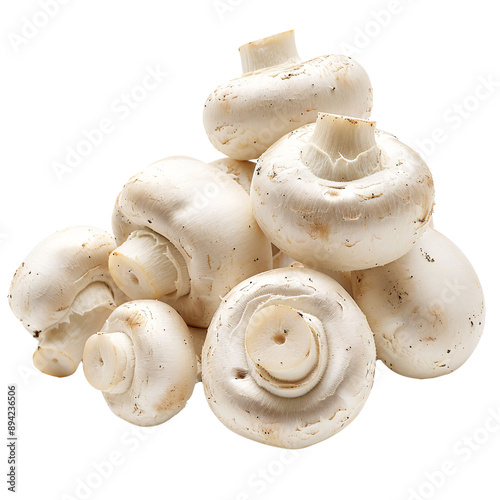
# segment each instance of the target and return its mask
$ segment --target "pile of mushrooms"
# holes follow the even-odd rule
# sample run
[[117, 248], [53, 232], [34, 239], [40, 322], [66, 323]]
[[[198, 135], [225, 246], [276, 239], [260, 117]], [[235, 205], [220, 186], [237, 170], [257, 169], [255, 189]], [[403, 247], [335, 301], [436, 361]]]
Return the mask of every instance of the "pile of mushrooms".
[[324, 440], [348, 425], [363, 408], [372, 386], [377, 358], [395, 372], [413, 378], [431, 378], [453, 372], [469, 358], [479, 341], [484, 325], [484, 300], [480, 282], [470, 263], [455, 245], [431, 226], [435, 190], [430, 169], [416, 152], [370, 120], [372, 88], [365, 70], [350, 58], [331, 54], [303, 62], [298, 56], [292, 31], [249, 43], [240, 49], [244, 75], [214, 89], [204, 107], [204, 124], [209, 140], [225, 157], [209, 163], [186, 157], [169, 157], [152, 164], [130, 179], [118, 195], [112, 216], [112, 234], [92, 227], [72, 227], [51, 235], [32, 250], [15, 273], [9, 293], [11, 310], [39, 343], [32, 360], [39, 371], [59, 378], [73, 374], [81, 361], [88, 384], [101, 391], [113, 413], [140, 427], [162, 424], [183, 409], [198, 381], [202, 381], [208, 404], [220, 421], [234, 432], [262, 443], [285, 448], [302, 448]]

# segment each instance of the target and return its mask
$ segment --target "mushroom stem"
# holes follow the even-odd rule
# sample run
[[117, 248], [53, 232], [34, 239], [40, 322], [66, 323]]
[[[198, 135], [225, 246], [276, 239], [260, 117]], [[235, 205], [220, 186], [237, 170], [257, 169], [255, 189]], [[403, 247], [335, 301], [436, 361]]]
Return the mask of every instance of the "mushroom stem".
[[302, 153], [302, 161], [319, 178], [340, 182], [350, 181], [362, 178], [380, 170], [380, 152], [376, 142], [375, 133], [375, 122], [361, 119], [323, 113], [319, 113], [314, 130], [309, 141], [305, 146]]
[[[144, 299], [159, 299], [166, 295], [181, 290], [184, 272], [187, 266], [181, 254], [172, 243], [159, 234], [147, 229], [133, 231], [126, 241], [111, 254], [109, 260], [109, 270], [118, 287], [129, 297], [135, 300]], [[187, 292], [183, 290], [182, 295]]]
[[290, 30], [285, 32], [254, 41], [244, 45], [239, 48], [243, 72], [245, 74], [269, 67], [285, 63], [292, 63], [301, 61], [297, 51], [295, 42], [294, 31]]
[[[247, 327], [245, 339], [247, 355], [255, 367], [263, 387], [275, 394], [285, 397], [295, 397], [300, 395], [303, 384], [315, 370], [320, 363], [320, 350], [317, 335], [315, 318], [301, 312], [289, 306], [275, 304], [266, 306], [256, 312], [252, 317]], [[307, 383], [307, 391], [311, 389], [311, 384]]]
[[120, 332], [114, 333], [98, 333], [91, 336], [85, 345], [84, 356], [84, 373], [89, 383], [95, 388], [104, 392], [119, 394], [126, 392], [130, 387], [132, 382], [135, 364], [135, 355], [132, 341], [127, 334]]
[[85, 344], [89, 337], [99, 330], [116, 306], [112, 292], [107, 285], [101, 282], [93, 282], [77, 295], [65, 318], [55, 326], [47, 329], [39, 334], [39, 346], [33, 357], [34, 366], [45, 374], [60, 377], [68, 376], [75, 372], [82, 358]]

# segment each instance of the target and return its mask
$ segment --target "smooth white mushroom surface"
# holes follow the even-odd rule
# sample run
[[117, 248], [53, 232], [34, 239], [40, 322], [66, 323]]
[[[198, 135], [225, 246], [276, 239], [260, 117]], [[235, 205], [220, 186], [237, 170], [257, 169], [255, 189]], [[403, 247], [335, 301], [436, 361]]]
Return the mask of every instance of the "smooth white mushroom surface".
[[157, 162], [129, 180], [117, 199], [113, 221], [113, 230], [119, 246], [110, 256], [109, 264], [111, 273], [119, 287], [132, 299], [158, 299], [172, 305], [190, 326], [206, 328], [220, 302], [220, 297], [244, 279], [272, 267], [271, 245], [258, 226], [252, 214], [249, 196], [235, 180], [218, 168], [188, 157], [172, 157]]
[[209, 163], [211, 165], [215, 166], [228, 175], [229, 175], [250, 195], [251, 183], [254, 171], [256, 165], [255, 162], [235, 160], [228, 157], [224, 157]]
[[90, 336], [99, 330], [109, 315], [125, 298], [113, 281], [108, 270], [108, 259], [110, 254], [116, 247], [114, 238], [107, 232], [93, 227], [77, 226], [54, 233], [41, 242], [30, 252], [14, 275], [9, 292], [9, 303], [13, 312], [23, 325], [39, 341], [39, 346], [33, 357], [34, 365], [43, 373], [59, 377], [68, 376], [75, 372], [81, 360], [85, 343]]
[[485, 313], [483, 292], [478, 278], [472, 266], [465, 256], [450, 240], [434, 229], [428, 229], [409, 253], [394, 262], [382, 267], [352, 273], [353, 292], [355, 300], [366, 315], [375, 337], [378, 358], [397, 373], [416, 378], [429, 378], [447, 374], [459, 368], [471, 355], [478, 343], [483, 330]]
[[85, 376], [93, 387], [103, 392], [104, 397], [110, 408], [115, 414], [127, 421], [140, 426], [151, 426], [160, 424], [171, 418], [184, 408], [193, 391], [197, 377], [197, 367], [196, 354], [189, 329], [178, 313], [170, 306], [162, 302], [150, 300], [128, 302], [117, 308], [108, 319], [100, 332], [90, 337], [85, 346], [83, 362]]
[[245, 437], [270, 445], [287, 448], [303, 448], [328, 438], [350, 423], [360, 411], [372, 387], [375, 364], [375, 348], [372, 334], [365, 317], [348, 293], [334, 280], [316, 271], [299, 267], [277, 269], [249, 278], [237, 286], [224, 298], [209, 327], [202, 355], [203, 382], [206, 396], [212, 410], [227, 427]]
[[427, 227], [434, 206], [434, 187], [431, 172], [419, 155], [392, 135], [375, 129], [375, 122], [320, 113], [316, 124], [306, 125], [283, 137], [264, 153], [258, 161], [252, 181], [251, 199], [253, 211], [257, 221], [269, 239], [284, 252], [299, 262], [329, 274], [335, 271], [351, 271], [383, 265], [396, 259], [407, 253]]
[[[252, 178], [256, 164], [253, 162], [236, 160], [226, 157], [212, 162], [209, 164], [215, 166], [230, 176], [250, 195]], [[296, 261], [288, 256], [278, 248], [272, 244], [273, 268], [287, 267]]]
[[249, 43], [239, 48], [244, 75], [220, 86], [209, 96], [205, 104], [203, 119], [208, 138], [217, 150], [234, 159], [245, 160], [257, 158], [279, 138], [296, 128], [315, 121], [318, 112], [328, 112], [364, 118], [369, 117], [372, 106], [372, 90], [370, 80], [364, 69], [349, 57], [338, 55], [329, 55], [302, 62], [297, 54], [293, 30]]

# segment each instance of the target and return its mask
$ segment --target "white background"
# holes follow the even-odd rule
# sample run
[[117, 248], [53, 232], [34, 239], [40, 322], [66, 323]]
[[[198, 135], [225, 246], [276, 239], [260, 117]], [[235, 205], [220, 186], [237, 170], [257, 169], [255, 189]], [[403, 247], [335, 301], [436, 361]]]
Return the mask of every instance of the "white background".
[[[113, 201], [127, 178], [152, 162], [168, 155], [190, 155], [209, 162], [220, 156], [206, 139], [201, 118], [205, 98], [215, 86], [240, 74], [238, 45], [294, 27], [301, 57], [349, 51], [369, 72], [374, 89], [374, 120], [414, 148], [426, 141], [426, 158], [434, 174], [436, 189], [435, 225], [466, 252], [482, 280], [488, 305], [485, 334], [471, 360], [454, 374], [434, 380], [408, 380], [379, 365], [374, 389], [362, 413], [347, 429], [325, 442], [292, 454], [238, 437], [219, 423], [207, 405], [199, 383], [185, 410], [163, 426], [144, 431], [119, 419], [109, 411], [100, 393], [87, 385], [81, 369], [72, 377], [57, 379], [36, 373], [30, 362], [36, 343], [11, 313], [5, 299], [0, 300], [3, 346], [1, 350], [3, 416], [8, 382], [18, 384], [19, 473], [17, 498], [27, 499], [112, 498], [295, 499], [304, 498], [437, 499], [500, 498], [500, 426], [485, 430], [489, 414], [500, 412], [497, 259], [500, 88], [498, 10], [491, 0], [468, 2], [419, 0], [342, 2], [326, 0], [222, 0], [216, 9], [212, 0], [182, 1], [69, 0], [47, 23], [21, 42], [23, 26], [41, 11], [37, 0], [2, 2], [0, 14], [2, 76], [0, 80], [1, 154], [0, 287], [6, 295], [12, 274], [30, 249], [48, 234], [70, 225], [87, 224], [109, 229]], [[68, 146], [75, 147], [104, 117], [113, 121], [114, 129], [81, 163], [59, 180], [53, 170], [53, 162], [64, 161]], [[158, 67], [170, 74], [129, 113], [115, 101], [141, 83], [148, 69]], [[96, 465], [119, 456], [112, 471], [96, 472]], [[490, 90], [479, 89], [481, 100], [473, 96], [484, 79], [496, 82]], [[428, 143], [436, 128], [441, 129], [439, 144]], [[445, 477], [437, 473], [447, 463], [452, 472]], [[78, 489], [77, 485], [90, 480], [91, 490]], [[7, 449], [2, 446], [0, 461], [5, 465]]]

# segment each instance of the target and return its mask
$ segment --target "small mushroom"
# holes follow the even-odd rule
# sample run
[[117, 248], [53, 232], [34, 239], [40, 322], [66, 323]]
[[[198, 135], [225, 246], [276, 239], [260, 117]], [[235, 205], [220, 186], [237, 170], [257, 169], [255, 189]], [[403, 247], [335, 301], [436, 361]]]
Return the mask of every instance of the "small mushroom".
[[361, 410], [372, 387], [375, 364], [375, 347], [372, 334], [365, 317], [348, 293], [334, 280], [316, 271], [299, 267], [272, 270], [246, 280], [237, 286], [224, 298], [209, 327], [202, 355], [203, 384], [210, 407], [223, 424], [238, 434], [263, 443], [284, 448], [303, 448], [328, 438], [350, 423]]
[[141, 426], [154, 426], [167, 421], [184, 408], [193, 391], [197, 376], [196, 354], [189, 329], [177, 312], [167, 304], [151, 300], [127, 302], [119, 307], [112, 313], [99, 333], [92, 335], [86, 343], [83, 358], [84, 373], [90, 385], [101, 391], [110, 409], [119, 417], [131, 423]]
[[116, 247], [114, 239], [108, 232], [92, 227], [79, 226], [69, 228], [55, 233], [44, 240], [31, 251], [16, 272], [12, 281], [9, 294], [9, 303], [13, 312], [23, 325], [39, 341], [39, 346], [33, 357], [34, 365], [42, 372], [52, 376], [63, 377], [73, 374], [80, 363], [85, 343], [90, 336], [99, 330], [109, 315], [125, 298], [113, 281], [108, 270], [108, 256]]
[[418, 154], [389, 134], [375, 129], [375, 122], [320, 113], [316, 124], [307, 125], [285, 136], [265, 152], [258, 161], [252, 182], [251, 200], [255, 217], [267, 237], [281, 250], [298, 261], [329, 274], [335, 271], [349, 271], [369, 268], [386, 264], [407, 253], [427, 227], [434, 204], [434, 188], [431, 174], [427, 166]]
[[434, 229], [428, 229], [413, 248], [405, 255], [396, 261], [381, 267], [352, 273], [354, 298], [365, 314], [374, 333], [378, 357], [391, 369], [402, 375], [417, 378], [429, 378], [447, 374], [459, 368], [470, 356], [479, 342], [484, 326], [484, 297], [479, 280], [472, 266], [465, 256], [450, 240]]
[[204, 126], [209, 139], [216, 149], [233, 159], [246, 160], [257, 158], [280, 137], [301, 126], [315, 121], [318, 111], [368, 118], [372, 107], [372, 90], [370, 81], [364, 69], [349, 57], [338, 55], [329, 55], [302, 62], [297, 53], [293, 30], [249, 43], [239, 48], [244, 75], [218, 87], [207, 99], [204, 110]]
[[109, 261], [110, 272], [119, 287], [132, 299], [158, 299], [172, 305], [190, 326], [206, 328], [224, 295], [235, 285], [248, 277], [271, 268], [272, 264], [271, 245], [258, 226], [252, 214], [249, 196], [237, 182], [218, 168], [188, 157], [171, 157], [155, 163], [128, 181], [117, 199], [113, 221], [113, 230], [119, 246], [111, 255]]

